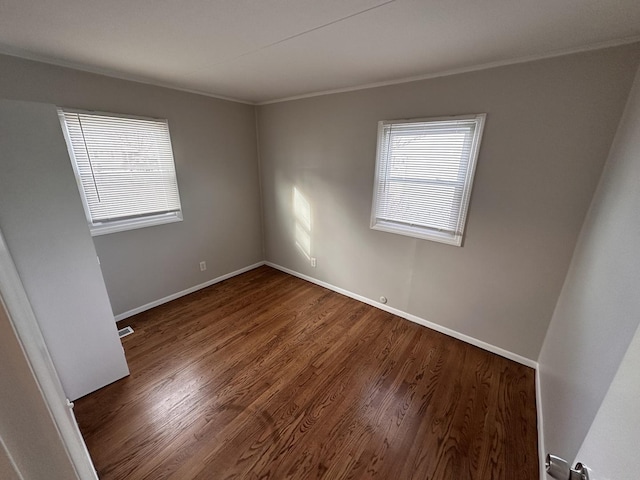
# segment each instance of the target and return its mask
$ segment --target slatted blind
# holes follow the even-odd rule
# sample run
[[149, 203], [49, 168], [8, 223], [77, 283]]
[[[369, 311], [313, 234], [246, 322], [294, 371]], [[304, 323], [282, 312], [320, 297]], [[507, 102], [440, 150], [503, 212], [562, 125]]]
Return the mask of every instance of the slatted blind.
[[374, 188], [374, 205], [372, 217], [372, 228], [439, 240], [459, 245], [463, 234], [473, 175], [480, 139], [484, 114], [469, 117], [430, 121], [379, 122], [379, 130], [376, 181]]
[[93, 226], [116, 221], [180, 212], [181, 208], [168, 126], [167, 121], [60, 110], [59, 113], [66, 127], [68, 143], [91, 222]]

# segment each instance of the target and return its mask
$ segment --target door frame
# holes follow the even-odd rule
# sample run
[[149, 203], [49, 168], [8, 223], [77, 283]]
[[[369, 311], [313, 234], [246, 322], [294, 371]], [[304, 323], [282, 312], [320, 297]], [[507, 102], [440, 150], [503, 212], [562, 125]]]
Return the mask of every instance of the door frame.
[[18, 341], [21, 346], [27, 361], [57, 430], [61, 442], [76, 471], [78, 480], [99, 480], [89, 453], [73, 413], [73, 404], [67, 399], [28, 298], [4, 238], [0, 229], [0, 302], [5, 309]]

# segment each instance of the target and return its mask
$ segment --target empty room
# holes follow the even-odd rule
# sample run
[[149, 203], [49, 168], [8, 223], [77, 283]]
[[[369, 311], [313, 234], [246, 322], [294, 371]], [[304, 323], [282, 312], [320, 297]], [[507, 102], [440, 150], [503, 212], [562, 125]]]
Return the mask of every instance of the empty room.
[[0, 12], [0, 478], [9, 480], [224, 479], [637, 480], [635, 456], [640, 437], [640, 220], [640, 2], [629, 0], [502, 2], [390, 0], [107, 2], [2, 0]]

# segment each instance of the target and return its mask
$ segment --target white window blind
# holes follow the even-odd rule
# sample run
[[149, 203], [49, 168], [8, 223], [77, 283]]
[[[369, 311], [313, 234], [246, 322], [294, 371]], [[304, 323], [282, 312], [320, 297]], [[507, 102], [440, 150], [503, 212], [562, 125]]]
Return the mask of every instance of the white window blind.
[[457, 245], [461, 245], [475, 167], [485, 116], [481, 115], [451, 117], [444, 119], [426, 119], [403, 121], [379, 121], [377, 155], [371, 228], [396, 233]]
[[61, 109], [59, 113], [90, 226], [94, 235], [181, 220], [181, 207], [168, 125], [167, 121]]

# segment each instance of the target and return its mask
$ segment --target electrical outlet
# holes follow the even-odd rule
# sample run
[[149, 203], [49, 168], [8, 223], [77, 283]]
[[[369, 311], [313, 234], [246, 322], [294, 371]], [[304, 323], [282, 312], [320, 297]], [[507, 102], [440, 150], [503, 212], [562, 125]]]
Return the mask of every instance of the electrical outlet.
[[311, 257], [310, 261], [311, 265], [311, 267], [315, 267], [314, 268], [317, 266], [317, 262], [315, 257]]
[[207, 261], [201, 261], [199, 264], [200, 267], [200, 271], [205, 271], [207, 269], [206, 262]]

